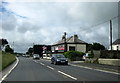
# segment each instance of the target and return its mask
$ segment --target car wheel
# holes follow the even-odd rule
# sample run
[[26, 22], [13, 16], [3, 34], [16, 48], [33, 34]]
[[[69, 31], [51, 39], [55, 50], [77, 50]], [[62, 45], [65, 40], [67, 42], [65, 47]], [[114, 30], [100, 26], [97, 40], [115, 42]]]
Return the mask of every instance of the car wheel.
[[65, 63], [65, 65], [68, 65], [68, 63]]
[[54, 61], [54, 64], [57, 65], [57, 63], [58, 62]]
[[52, 60], [51, 63], [52, 64], [53, 64]]

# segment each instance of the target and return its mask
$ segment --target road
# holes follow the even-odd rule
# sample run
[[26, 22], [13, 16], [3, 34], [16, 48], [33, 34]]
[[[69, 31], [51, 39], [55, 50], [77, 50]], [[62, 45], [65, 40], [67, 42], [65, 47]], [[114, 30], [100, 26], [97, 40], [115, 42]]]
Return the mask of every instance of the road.
[[115, 74], [107, 73], [99, 71], [87, 69], [79, 67], [77, 67], [70, 65], [54, 65], [49, 62], [51, 61], [45, 60], [34, 60], [31, 58], [19, 57], [19, 63], [15, 69], [6, 77], [5, 81], [118, 81], [118, 75]]

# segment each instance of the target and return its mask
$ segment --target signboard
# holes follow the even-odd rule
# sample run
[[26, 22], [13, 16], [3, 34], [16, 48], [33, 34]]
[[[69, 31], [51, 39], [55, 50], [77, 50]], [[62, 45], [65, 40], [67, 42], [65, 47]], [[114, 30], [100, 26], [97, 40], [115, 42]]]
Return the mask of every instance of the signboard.
[[59, 50], [64, 50], [64, 47], [63, 46], [59, 46], [58, 49]]
[[58, 48], [59, 53], [60, 52], [64, 52], [65, 48], [64, 49], [64, 45], [59, 45]]
[[45, 50], [48, 48], [45, 46], [42, 47], [44, 51]]

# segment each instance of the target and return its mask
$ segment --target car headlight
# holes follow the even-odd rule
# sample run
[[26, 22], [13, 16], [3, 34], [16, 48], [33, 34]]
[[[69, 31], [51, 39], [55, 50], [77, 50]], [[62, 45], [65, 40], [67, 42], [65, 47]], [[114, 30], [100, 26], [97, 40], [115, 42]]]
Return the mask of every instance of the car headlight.
[[58, 58], [57, 61], [60, 61]]
[[67, 58], [66, 61], [68, 61]]

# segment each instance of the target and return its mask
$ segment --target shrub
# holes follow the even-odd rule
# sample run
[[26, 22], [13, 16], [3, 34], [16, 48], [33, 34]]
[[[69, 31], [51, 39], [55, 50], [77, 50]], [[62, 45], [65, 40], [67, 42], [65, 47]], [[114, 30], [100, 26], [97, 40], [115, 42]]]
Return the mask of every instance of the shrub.
[[79, 58], [77, 57], [82, 58], [85, 53], [77, 51], [69, 51], [64, 53], [65, 57], [71, 60], [72, 61], [76, 60], [76, 58]]

